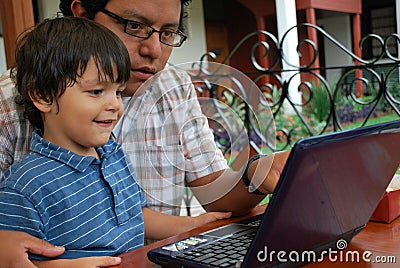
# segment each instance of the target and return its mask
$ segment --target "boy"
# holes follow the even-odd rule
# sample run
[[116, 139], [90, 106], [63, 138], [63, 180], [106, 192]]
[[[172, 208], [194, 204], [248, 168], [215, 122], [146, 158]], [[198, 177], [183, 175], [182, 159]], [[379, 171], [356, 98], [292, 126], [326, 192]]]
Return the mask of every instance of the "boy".
[[33, 254], [29, 255], [39, 267], [44, 266], [96, 267], [119, 264], [120, 258], [88, 258], [92, 256], [106, 256], [115, 255], [143, 246], [144, 235], [151, 239], [161, 239], [221, 218], [229, 217], [231, 213], [209, 213], [193, 218], [174, 216], [158, 213], [144, 207], [146, 202], [133, 175], [133, 170], [120, 145], [110, 139], [111, 132], [122, 114], [123, 108], [121, 96], [130, 77], [130, 62], [128, 53], [121, 40], [109, 30], [89, 20], [76, 17], [66, 17], [46, 20], [24, 36], [18, 43], [15, 66], [12, 70], [12, 77], [20, 95], [17, 101], [24, 104], [27, 118], [38, 130], [33, 133], [30, 153], [7, 170], [0, 185], [0, 229], [22, 231], [66, 248], [59, 260], [46, 260]]

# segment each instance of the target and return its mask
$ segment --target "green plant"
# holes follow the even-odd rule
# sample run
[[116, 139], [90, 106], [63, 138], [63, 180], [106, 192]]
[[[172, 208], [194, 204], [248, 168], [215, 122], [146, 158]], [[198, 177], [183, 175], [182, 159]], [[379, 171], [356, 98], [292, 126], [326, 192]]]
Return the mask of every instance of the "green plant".
[[321, 122], [326, 121], [330, 113], [331, 103], [330, 87], [321, 82], [319, 84], [312, 80], [311, 85], [311, 91], [305, 91], [303, 94], [306, 101], [310, 100], [309, 101], [305, 108], [305, 112], [310, 115], [313, 115], [315, 119]]

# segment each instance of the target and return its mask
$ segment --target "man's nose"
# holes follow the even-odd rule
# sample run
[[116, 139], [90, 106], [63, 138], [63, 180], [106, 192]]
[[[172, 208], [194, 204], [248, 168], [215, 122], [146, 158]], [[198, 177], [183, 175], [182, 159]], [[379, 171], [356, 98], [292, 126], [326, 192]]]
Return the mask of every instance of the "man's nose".
[[141, 40], [141, 45], [140, 50], [139, 52], [141, 56], [148, 57], [155, 59], [160, 58], [162, 53], [161, 54], [163, 44], [160, 41], [160, 37], [158, 32], [153, 32], [151, 36], [149, 38]]

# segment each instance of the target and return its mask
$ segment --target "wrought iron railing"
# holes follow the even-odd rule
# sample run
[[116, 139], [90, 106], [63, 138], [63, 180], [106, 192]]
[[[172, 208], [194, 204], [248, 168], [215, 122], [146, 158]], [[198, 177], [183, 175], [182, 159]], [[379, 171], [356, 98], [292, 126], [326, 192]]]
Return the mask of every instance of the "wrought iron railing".
[[[193, 80], [205, 113], [209, 118], [210, 125], [214, 132], [216, 143], [229, 158], [234, 151], [239, 151], [249, 144], [258, 152], [265, 151], [276, 151], [290, 148], [299, 138], [321, 134], [374, 123], [373, 119], [384, 115], [389, 116], [386, 120], [394, 120], [400, 118], [400, 52], [393, 53], [388, 47], [388, 43], [400, 45], [400, 38], [399, 34], [392, 34], [384, 38], [375, 34], [366, 35], [359, 43], [361, 51], [372, 45], [381, 52], [375, 57], [368, 59], [356, 55], [320, 27], [304, 23], [291, 28], [280, 40], [270, 33], [265, 31], [253, 32], [244, 37], [232, 50], [222, 64], [226, 64], [245, 43], [257, 39], [252, 45], [249, 54], [252, 69], [241, 72], [223, 65], [213, 64], [216, 55], [210, 52], [202, 56], [189, 73]], [[308, 52], [308, 61], [302, 61], [302, 65], [296, 65], [290, 62], [282, 48], [290, 31], [301, 31], [314, 30], [338, 50], [338, 57], [348, 57], [351, 64], [338, 66], [328, 66], [318, 67], [319, 50], [318, 45], [306, 38], [298, 42], [297, 52], [300, 58]], [[190, 201], [192, 197], [189, 191], [185, 198], [188, 214], [190, 214]], [[300, 94], [300, 99], [293, 98], [291, 93], [293, 89]], [[336, 74], [327, 79], [327, 72]]]
[[[237, 76], [238, 71], [233, 73], [229, 68], [215, 66], [209, 67], [215, 56], [212, 52], [202, 56], [200, 62], [193, 66], [194, 71], [189, 72], [195, 84], [200, 97], [209, 97], [224, 103], [233, 110], [242, 121], [251, 144], [260, 152], [262, 140], [269, 150], [280, 150], [290, 148], [299, 137], [311, 136], [344, 129], [349, 123], [357, 121], [359, 126], [370, 124], [375, 116], [391, 113], [400, 118], [400, 91], [399, 87], [400, 61], [398, 51], [395, 56], [388, 48], [390, 43], [400, 44], [400, 35], [392, 34], [384, 38], [375, 34], [370, 34], [362, 38], [359, 44], [361, 50], [372, 43], [380, 48], [380, 54], [368, 60], [358, 56], [318, 26], [305, 23], [289, 29], [280, 41], [272, 33], [261, 31], [248, 34], [237, 44], [222, 64], [228, 62], [243, 44], [258, 36], [258, 40], [252, 45], [249, 55], [252, 68], [244, 73], [253, 80], [265, 99], [257, 101], [257, 107], [251, 106], [252, 99], [260, 97], [248, 96], [254, 93], [254, 88], [249, 88], [248, 82]], [[338, 49], [338, 57], [348, 57], [352, 63], [348, 65], [316, 67], [319, 56], [318, 45], [308, 39], [300, 40], [297, 51], [300, 57], [307, 51], [309, 61], [297, 66], [290, 62], [282, 48], [287, 36], [293, 31], [303, 29], [316, 31]], [[232, 142], [227, 141], [228, 133], [236, 128], [229, 120], [223, 120], [223, 125], [213, 124], [217, 144], [226, 152], [230, 153], [232, 149]], [[264, 121], [262, 105], [265, 113], [268, 109], [275, 120], [276, 130], [276, 138], [273, 142], [268, 136], [268, 130], [260, 128], [260, 120], [255, 120], [251, 113], [253, 108]], [[294, 100], [289, 92], [294, 88], [301, 96], [300, 100]], [[336, 72], [336, 79], [327, 79], [326, 72]], [[218, 112], [222, 118], [228, 109], [219, 107]], [[272, 122], [263, 122], [266, 128], [273, 126]], [[264, 54], [260, 56], [260, 47]]]

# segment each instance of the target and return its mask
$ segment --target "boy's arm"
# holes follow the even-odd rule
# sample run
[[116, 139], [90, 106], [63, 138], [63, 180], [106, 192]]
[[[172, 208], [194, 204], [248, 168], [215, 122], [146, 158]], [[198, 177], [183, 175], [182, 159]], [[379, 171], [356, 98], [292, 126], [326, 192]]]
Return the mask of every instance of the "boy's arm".
[[121, 258], [117, 257], [104, 256], [102, 257], [90, 257], [74, 259], [64, 259], [44, 261], [39, 261], [33, 260], [32, 262], [39, 268], [66, 268], [70, 267], [73, 268], [77, 267], [82, 268], [91, 268], [106, 267], [121, 264]]
[[153, 239], [157, 240], [166, 238], [192, 229], [203, 225], [207, 223], [226, 218], [228, 218], [231, 216], [231, 212], [209, 212], [195, 217], [187, 216], [175, 216], [169, 215], [154, 211], [148, 208], [143, 208], [142, 210], [144, 219], [145, 233], [145, 239]]

